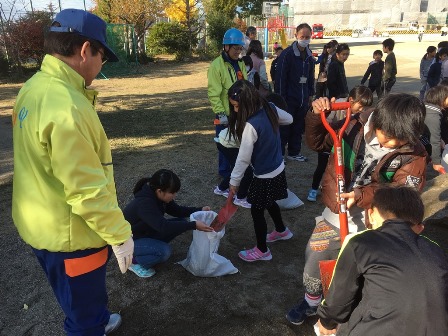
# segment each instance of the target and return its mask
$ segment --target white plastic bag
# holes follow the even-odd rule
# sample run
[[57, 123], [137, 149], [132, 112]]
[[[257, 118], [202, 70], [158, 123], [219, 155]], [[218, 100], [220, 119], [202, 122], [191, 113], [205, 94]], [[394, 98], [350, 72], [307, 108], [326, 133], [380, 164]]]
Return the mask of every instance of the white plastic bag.
[[[225, 227], [219, 232], [204, 232], [196, 230], [193, 231], [193, 240], [188, 251], [187, 258], [178, 263], [195, 276], [206, 277], [215, 277], [224, 275], [237, 273], [238, 271], [229, 260], [218, 254], [218, 250], [220, 239], [225, 235]], [[192, 221], [198, 220], [210, 225], [213, 220], [217, 215], [217, 213], [212, 211], [200, 211], [191, 214], [190, 219]]]
[[[320, 334], [318, 323], [316, 322], [313, 327], [314, 327], [314, 331], [316, 335], [317, 336], [321, 336], [321, 332]], [[331, 334], [328, 336], [335, 336], [335, 334]]]
[[288, 197], [284, 199], [278, 200], [276, 201], [279, 206], [281, 210], [285, 210], [294, 209], [304, 204], [295, 194], [288, 189], [287, 188], [288, 196]]

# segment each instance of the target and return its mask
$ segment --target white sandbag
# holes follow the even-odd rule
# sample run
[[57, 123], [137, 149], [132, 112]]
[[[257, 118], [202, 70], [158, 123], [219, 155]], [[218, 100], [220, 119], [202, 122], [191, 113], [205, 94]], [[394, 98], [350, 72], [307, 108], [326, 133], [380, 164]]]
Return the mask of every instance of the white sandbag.
[[448, 172], [448, 144], [446, 144], [444, 148], [444, 150], [442, 154], [441, 164], [447, 174]]
[[[317, 336], [322, 336], [319, 330], [319, 327], [317, 322], [316, 322], [313, 327], [314, 327], [314, 331], [316, 335]], [[328, 336], [335, 336], [335, 334], [331, 334]]]
[[278, 200], [276, 201], [280, 208], [280, 209], [285, 210], [294, 209], [304, 204], [295, 194], [288, 189], [287, 188], [288, 196], [288, 197], [284, 199]]
[[[218, 250], [220, 239], [225, 235], [225, 227], [219, 232], [204, 232], [196, 230], [193, 231], [193, 240], [188, 251], [187, 258], [182, 261], [178, 262], [181, 265], [195, 276], [206, 277], [215, 277], [224, 275], [237, 273], [238, 271], [229, 260], [218, 254]], [[198, 220], [210, 225], [213, 220], [217, 215], [217, 213], [212, 211], [200, 211], [191, 214], [190, 219], [192, 221]]]

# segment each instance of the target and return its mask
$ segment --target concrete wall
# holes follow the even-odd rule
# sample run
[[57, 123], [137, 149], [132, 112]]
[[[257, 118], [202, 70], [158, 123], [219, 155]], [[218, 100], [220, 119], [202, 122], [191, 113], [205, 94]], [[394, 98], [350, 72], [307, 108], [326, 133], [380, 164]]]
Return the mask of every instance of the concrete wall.
[[[419, 23], [425, 21], [427, 17], [427, 13], [420, 13], [422, 0], [373, 0], [369, 1], [363, 0], [290, 0], [288, 5], [294, 9], [294, 26], [305, 21], [310, 24], [317, 23], [322, 23], [327, 29], [332, 30], [353, 29], [367, 27], [373, 27], [380, 30], [384, 24], [395, 22], [401, 22], [418, 21]], [[430, 0], [427, 5], [429, 13], [440, 13], [443, 8], [448, 6], [447, 0]], [[423, 7], [427, 7], [425, 3]]]

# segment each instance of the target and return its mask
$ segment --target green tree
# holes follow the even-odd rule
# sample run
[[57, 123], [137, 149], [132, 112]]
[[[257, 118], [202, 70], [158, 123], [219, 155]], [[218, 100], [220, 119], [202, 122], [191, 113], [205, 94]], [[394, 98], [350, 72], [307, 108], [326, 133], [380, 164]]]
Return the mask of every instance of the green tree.
[[173, 22], [161, 22], [154, 25], [150, 29], [146, 43], [147, 43], [147, 48], [150, 54], [164, 53], [175, 54], [176, 60], [180, 60], [189, 54], [189, 33], [186, 28], [186, 27], [175, 21]]
[[125, 24], [129, 24], [133, 25], [135, 30], [138, 48], [138, 53], [142, 55], [144, 54], [144, 40], [146, 32], [150, 26], [154, 24], [158, 18], [163, 17], [165, 8], [171, 3], [171, 0], [94, 0], [96, 7], [96, 13], [106, 21], [112, 23]]
[[207, 34], [209, 38], [210, 42], [210, 47], [216, 51], [221, 50], [222, 40], [225, 32], [230, 28], [235, 27], [233, 20], [237, 14], [236, 9], [238, 0], [204, 0], [203, 4], [206, 14], [206, 20], [208, 24]]
[[[218, 15], [223, 16], [227, 19], [232, 20], [237, 13], [236, 9], [240, 0], [204, 0], [203, 5], [206, 12], [207, 16], [211, 14], [214, 15]], [[208, 18], [207, 21], [208, 23]]]
[[[238, 5], [240, 8], [240, 13], [243, 18], [249, 17], [251, 15], [257, 16], [261, 16], [262, 14], [262, 8], [263, 0], [240, 0], [238, 1]], [[274, 2], [276, 1], [271, 1]]]
[[17, 20], [9, 24], [7, 30], [5, 37], [5, 43], [8, 47], [8, 48], [12, 62], [17, 68], [21, 67], [23, 61], [31, 59], [35, 61], [40, 65], [45, 54], [44, 49], [44, 35], [45, 31], [51, 24], [53, 17], [53, 11], [35, 11], [33, 12], [28, 12]]
[[189, 47], [189, 53], [191, 54], [193, 49], [197, 43], [198, 35], [201, 31], [203, 27], [200, 23], [202, 17], [200, 9], [199, 11], [200, 1], [198, 0], [173, 0], [172, 4], [166, 8], [165, 12], [170, 19], [177, 21], [186, 27], [188, 33]]
[[221, 50], [222, 41], [224, 34], [228, 29], [233, 27], [233, 21], [227, 17], [218, 13], [214, 12], [207, 15], [208, 29], [208, 36], [210, 39], [212, 49]]
[[96, 5], [93, 11], [93, 13], [100, 17], [107, 22], [111, 22], [111, 14], [112, 8], [111, 1], [109, 0], [96, 0]]

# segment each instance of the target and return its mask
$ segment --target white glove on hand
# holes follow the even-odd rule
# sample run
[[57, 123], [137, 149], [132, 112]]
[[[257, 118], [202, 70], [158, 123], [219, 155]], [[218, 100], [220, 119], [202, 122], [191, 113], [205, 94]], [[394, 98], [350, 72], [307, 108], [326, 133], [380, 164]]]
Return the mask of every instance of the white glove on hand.
[[115, 255], [120, 269], [123, 274], [126, 272], [130, 265], [131, 264], [134, 250], [134, 242], [131, 235], [131, 237], [130, 238], [120, 245], [111, 246]]
[[218, 113], [219, 122], [220, 120], [220, 125], [228, 125], [228, 118], [226, 114], [222, 113], [220, 113], [219, 115]]

